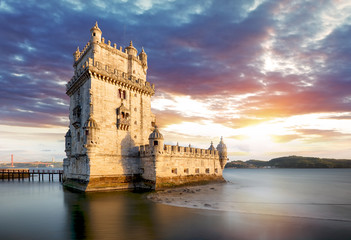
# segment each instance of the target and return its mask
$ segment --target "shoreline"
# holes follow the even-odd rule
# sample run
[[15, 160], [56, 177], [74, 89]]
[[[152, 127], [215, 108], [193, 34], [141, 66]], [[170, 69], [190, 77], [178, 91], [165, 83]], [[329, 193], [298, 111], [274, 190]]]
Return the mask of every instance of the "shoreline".
[[[215, 183], [197, 186], [186, 186], [156, 191], [148, 194], [146, 198], [152, 202], [176, 207], [189, 208], [201, 210], [212, 210], [224, 212], [231, 212], [239, 214], [261, 215], [271, 217], [298, 218], [315, 220], [339, 222], [351, 222], [351, 218], [331, 218], [323, 214], [319, 215], [305, 213], [307, 209], [318, 209], [328, 204], [282, 202], [259, 202], [253, 201], [241, 202], [237, 202], [228, 198], [229, 195], [222, 197], [227, 192], [223, 188], [231, 187], [236, 191], [243, 187], [239, 185], [228, 181], [224, 183]], [[298, 207], [295, 212], [290, 212], [290, 206]], [[337, 205], [344, 205], [342, 204], [334, 204]]]
[[194, 186], [185, 186], [168, 189], [160, 190], [147, 194], [147, 199], [157, 203], [180, 207], [195, 208], [206, 209], [219, 210], [218, 204], [213, 197], [216, 192], [221, 190], [222, 187], [228, 184], [233, 184], [229, 182], [225, 182], [221, 183], [212, 183], [204, 185]]

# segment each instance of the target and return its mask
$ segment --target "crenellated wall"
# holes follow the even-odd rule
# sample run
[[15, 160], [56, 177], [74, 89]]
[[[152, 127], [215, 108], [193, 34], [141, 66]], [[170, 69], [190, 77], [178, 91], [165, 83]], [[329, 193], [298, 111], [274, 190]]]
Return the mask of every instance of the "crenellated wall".
[[168, 145], [164, 144], [163, 148], [153, 147], [148, 146], [150, 145], [141, 145], [140, 148], [140, 155], [141, 157], [148, 156], [157, 152], [158, 150], [158, 154], [166, 155], [179, 156], [183, 156], [198, 157], [203, 158], [201, 157], [218, 158], [218, 151], [216, 150], [212, 150], [204, 149], [189, 147], [185, 147], [177, 145]]
[[140, 148], [140, 152], [142, 171], [142, 177], [147, 180], [154, 183], [156, 189], [199, 182], [214, 181], [223, 181], [222, 174], [222, 170], [219, 159], [219, 155], [217, 150], [212, 150], [178, 146], [179, 145], [150, 146], [148, 145], [142, 145]]
[[116, 68], [112, 68], [111, 65], [105, 65], [98, 61], [91, 58], [89, 58], [78, 68], [77, 68], [74, 75], [71, 79], [66, 85], [66, 90], [68, 95], [69, 95], [76, 91], [80, 86], [79, 82], [87, 78], [91, 75], [93, 75], [101, 80], [111, 84], [123, 86], [128, 88], [131, 90], [153, 95], [155, 90], [155, 86], [144, 80], [140, 78], [136, 78], [135, 76], [128, 75], [128, 73], [121, 71]]

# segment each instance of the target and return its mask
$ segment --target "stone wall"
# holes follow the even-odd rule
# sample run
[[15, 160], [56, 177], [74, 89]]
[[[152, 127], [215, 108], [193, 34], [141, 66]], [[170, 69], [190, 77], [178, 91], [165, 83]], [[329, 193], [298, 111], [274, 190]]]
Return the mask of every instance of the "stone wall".
[[214, 181], [223, 181], [222, 174], [222, 169], [220, 164], [218, 152], [215, 150], [200, 149], [196, 148], [167, 145], [160, 147], [151, 147], [148, 145], [140, 146], [140, 150], [142, 173], [142, 177], [149, 181], [154, 182], [156, 188], [161, 188], [169, 186], [174, 186], [196, 183]]

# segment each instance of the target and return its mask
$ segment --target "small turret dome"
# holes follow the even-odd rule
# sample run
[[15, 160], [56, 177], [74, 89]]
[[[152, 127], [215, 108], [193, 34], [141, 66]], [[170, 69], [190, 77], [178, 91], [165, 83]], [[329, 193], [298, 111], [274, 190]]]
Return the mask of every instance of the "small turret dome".
[[93, 128], [97, 129], [98, 127], [98, 125], [94, 119], [90, 116], [89, 118], [84, 125], [84, 128]]
[[227, 150], [227, 148], [223, 141], [223, 137], [222, 136], [220, 142], [217, 146], [217, 150], [220, 152], [226, 152]]
[[144, 55], [144, 56], [147, 55], [146, 52], [145, 52], [143, 47], [142, 46], [142, 50], [139, 55], [139, 56]]
[[213, 141], [211, 141], [211, 144], [209, 148], [207, 149], [209, 150], [213, 150], [211, 151], [215, 150], [216, 150], [216, 149], [213, 144]]
[[102, 33], [102, 32], [98, 26], [98, 25], [97, 21], [94, 26], [90, 29], [90, 32], [98, 31], [98, 32]]
[[125, 48], [127, 52], [127, 54], [135, 56], [137, 56], [137, 51], [138, 53], [137, 49], [133, 46], [133, 44], [131, 40], [129, 46]]
[[94, 26], [90, 29], [91, 37], [90, 42], [93, 43], [98, 43], [96, 42], [100, 43], [101, 42], [101, 38], [102, 32], [98, 26], [97, 21]]
[[149, 136], [149, 140], [152, 139], [164, 139], [163, 136], [159, 131], [156, 125], [154, 129], [154, 130]]
[[70, 129], [69, 129], [66, 134], [65, 137], [68, 138], [66, 137], [71, 137], [71, 133]]

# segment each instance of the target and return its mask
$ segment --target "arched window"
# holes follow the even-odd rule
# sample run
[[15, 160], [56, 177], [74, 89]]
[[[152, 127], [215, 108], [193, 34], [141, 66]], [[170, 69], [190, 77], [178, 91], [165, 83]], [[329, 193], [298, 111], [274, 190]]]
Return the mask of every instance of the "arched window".
[[123, 90], [123, 99], [126, 99], [126, 92], [127, 91]]
[[126, 119], [130, 118], [129, 117], [129, 113], [126, 113]]
[[157, 146], [158, 145], [158, 141], [154, 141], [154, 146]]
[[125, 113], [123, 111], [121, 114], [121, 118], [124, 119], [125, 117]]

